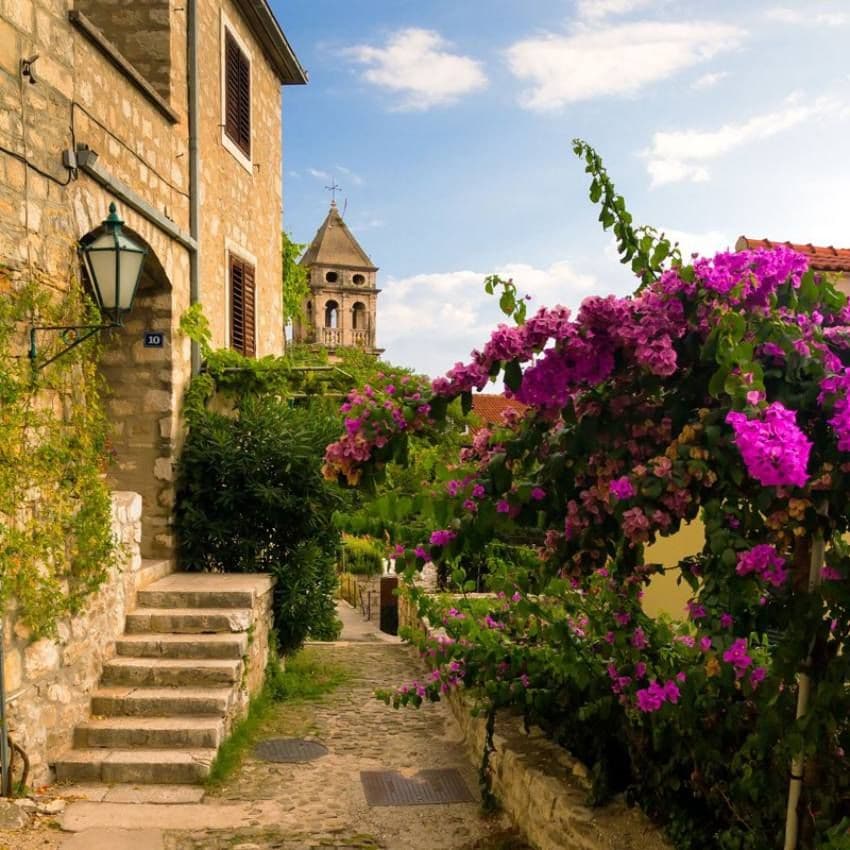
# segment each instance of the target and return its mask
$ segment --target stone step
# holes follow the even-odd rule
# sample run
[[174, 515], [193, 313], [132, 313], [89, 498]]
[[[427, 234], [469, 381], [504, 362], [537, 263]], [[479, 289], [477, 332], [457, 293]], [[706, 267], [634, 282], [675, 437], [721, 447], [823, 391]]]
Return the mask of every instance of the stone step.
[[116, 641], [117, 656], [146, 658], [221, 659], [242, 659], [248, 649], [248, 634], [242, 633], [202, 634], [190, 634], [148, 633], [125, 635]]
[[69, 750], [56, 761], [55, 768], [58, 781], [85, 782], [159, 784], [194, 784], [202, 782], [208, 774], [216, 751], [212, 748], [195, 749], [165, 750], [151, 749], [79, 749]]
[[240, 574], [175, 573], [151, 584], [137, 593], [137, 607], [145, 608], [252, 608], [257, 598], [272, 587], [271, 577]]
[[242, 661], [237, 659], [184, 659], [162, 658], [135, 658], [119, 657], [109, 661], [104, 665], [101, 681], [102, 685], [133, 685], [145, 687], [204, 687], [222, 685], [231, 685], [239, 681], [242, 670]]
[[200, 715], [225, 716], [236, 693], [233, 687], [192, 688], [188, 687], [167, 688], [114, 686], [100, 688], [92, 694], [91, 711], [94, 716], [101, 717], [127, 716], [140, 717]]
[[169, 632], [175, 634], [240, 633], [247, 632], [252, 623], [252, 611], [248, 609], [229, 608], [211, 609], [174, 608], [170, 609], [145, 608], [129, 613], [126, 618], [126, 633], [131, 634], [140, 634]]
[[183, 716], [179, 717], [116, 717], [92, 719], [77, 726], [74, 735], [74, 747], [79, 749], [92, 748], [127, 749], [135, 748], [146, 749], [170, 748], [175, 749], [217, 749], [223, 737], [223, 719], [209, 716]]

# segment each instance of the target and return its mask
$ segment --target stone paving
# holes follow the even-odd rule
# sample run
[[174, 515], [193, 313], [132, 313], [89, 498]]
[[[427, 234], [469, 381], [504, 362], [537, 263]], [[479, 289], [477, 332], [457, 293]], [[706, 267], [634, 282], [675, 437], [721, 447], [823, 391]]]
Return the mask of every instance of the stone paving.
[[373, 698], [374, 690], [412, 680], [424, 672], [411, 650], [360, 621], [359, 614], [342, 602], [339, 609], [346, 627], [339, 643], [310, 645], [318, 658], [344, 667], [350, 675], [345, 683], [319, 701], [284, 703], [263, 731], [264, 736], [312, 738], [327, 745], [330, 754], [307, 764], [273, 764], [247, 757], [239, 770], [200, 802], [165, 802], [171, 796], [161, 791], [98, 787], [75, 789], [80, 799], [71, 802], [57, 821], [63, 832], [43, 827], [19, 834], [0, 832], [0, 850], [224, 850], [524, 850], [510, 835], [510, 825], [503, 815], [483, 816], [479, 802], [405, 807], [367, 807], [360, 781], [361, 770], [396, 770], [407, 776], [429, 768], [456, 768], [477, 797], [477, 773], [467, 756], [459, 730], [447, 707], [439, 704], [419, 710], [394, 711]]

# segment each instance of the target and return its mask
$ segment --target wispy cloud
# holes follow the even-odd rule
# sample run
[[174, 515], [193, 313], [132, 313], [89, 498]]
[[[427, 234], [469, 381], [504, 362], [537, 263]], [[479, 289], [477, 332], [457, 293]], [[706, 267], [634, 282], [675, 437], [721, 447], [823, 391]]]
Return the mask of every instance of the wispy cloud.
[[598, 20], [610, 16], [621, 15], [653, 6], [659, 4], [659, 0], [578, 0], [577, 9], [577, 16], [586, 20]]
[[726, 71], [706, 73], [699, 77], [691, 84], [691, 88], [695, 90], [704, 90], [715, 87], [721, 81], [731, 75]]
[[781, 109], [759, 114], [739, 123], [728, 123], [715, 130], [687, 130], [655, 132], [650, 150], [644, 152], [653, 186], [683, 181], [704, 182], [710, 178], [708, 163], [745, 145], [772, 137], [805, 123], [817, 121], [828, 117], [847, 118], [850, 114], [847, 101], [832, 95], [825, 95], [808, 102], [800, 102], [797, 97], [788, 98]]
[[329, 172], [311, 167], [307, 169], [308, 174], [317, 179], [328, 181], [332, 181], [332, 176]]
[[335, 171], [342, 175], [344, 175], [345, 179], [355, 186], [362, 186], [365, 182], [364, 178], [363, 178], [352, 170], [342, 165], [335, 166]]
[[342, 53], [352, 61], [367, 68], [361, 73], [364, 80], [398, 96], [395, 108], [401, 110], [426, 110], [435, 106], [451, 104], [463, 96], [484, 88], [488, 81], [481, 64], [473, 58], [452, 52], [450, 44], [437, 31], [418, 28], [406, 28], [393, 33], [383, 46], [361, 45], [346, 48]]
[[850, 22], [850, 14], [826, 9], [817, 10], [810, 4], [805, 11], [799, 8], [783, 7], [775, 7], [767, 10], [766, 17], [770, 20], [798, 26], [804, 25], [819, 26], [840, 26]]
[[741, 28], [712, 22], [675, 23], [657, 22], [638, 22], [602, 28], [579, 28], [567, 35], [548, 34], [519, 41], [507, 50], [508, 65], [515, 76], [530, 83], [530, 88], [522, 94], [521, 105], [534, 110], [553, 110], [575, 102], [611, 95], [633, 95], [643, 88], [739, 46], [747, 34]]

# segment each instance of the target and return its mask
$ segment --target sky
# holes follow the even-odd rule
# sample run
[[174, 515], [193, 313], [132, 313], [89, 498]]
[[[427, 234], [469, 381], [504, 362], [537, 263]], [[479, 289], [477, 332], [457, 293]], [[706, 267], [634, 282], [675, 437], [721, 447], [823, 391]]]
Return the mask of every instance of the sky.
[[335, 179], [346, 222], [379, 268], [378, 341], [390, 361], [436, 377], [482, 344], [502, 316], [482, 282], [492, 272], [512, 279], [537, 305], [577, 307], [587, 295], [625, 294], [635, 287], [587, 197], [588, 179], [571, 149], [571, 139], [580, 136], [596, 148], [637, 223], [653, 225], [678, 238], [684, 253], [710, 253], [732, 247], [739, 235], [850, 248], [850, 63], [846, 62], [850, 22], [849, 0], [506, 0], [269, 0], [310, 78], [309, 85], [284, 89], [284, 226], [296, 241], [309, 242], [326, 215], [331, 194], [324, 189]]

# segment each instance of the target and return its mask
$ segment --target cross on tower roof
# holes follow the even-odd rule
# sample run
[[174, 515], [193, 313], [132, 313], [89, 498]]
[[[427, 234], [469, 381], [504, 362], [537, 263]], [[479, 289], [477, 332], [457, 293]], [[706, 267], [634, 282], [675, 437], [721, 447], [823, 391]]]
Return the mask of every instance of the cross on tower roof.
[[335, 205], [335, 196], [336, 192], [341, 190], [341, 187], [337, 184], [336, 184], [335, 180], [332, 180], [332, 185], [324, 188], [332, 193], [332, 205]]

